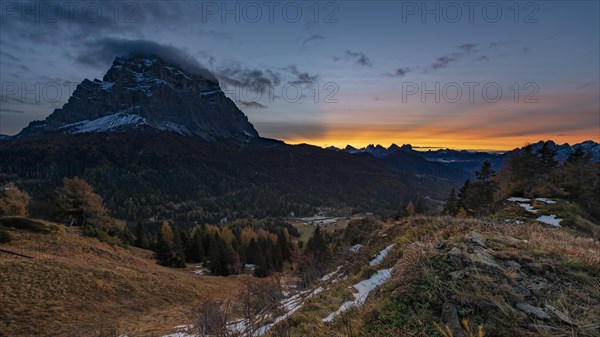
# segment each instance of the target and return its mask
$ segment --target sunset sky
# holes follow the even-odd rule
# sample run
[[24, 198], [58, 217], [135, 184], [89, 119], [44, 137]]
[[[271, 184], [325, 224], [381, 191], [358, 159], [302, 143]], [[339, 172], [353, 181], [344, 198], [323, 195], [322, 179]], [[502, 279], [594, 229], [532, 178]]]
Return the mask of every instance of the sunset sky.
[[294, 143], [304, 142], [323, 146], [411, 144], [415, 146], [505, 150], [540, 140], [575, 143], [590, 139], [600, 142], [600, 9], [598, 1], [480, 2], [473, 8], [473, 2], [361, 2], [231, 2], [156, 1], [152, 2], [19, 2], [3, 1], [1, 10], [0, 43], [0, 81], [3, 87], [0, 105], [0, 133], [14, 135], [32, 120], [42, 119], [66, 102], [75, 85], [85, 79], [101, 78], [119, 52], [148, 41], [171, 48], [175, 52], [197, 61], [216, 75], [223, 90], [247, 115], [262, 136]]

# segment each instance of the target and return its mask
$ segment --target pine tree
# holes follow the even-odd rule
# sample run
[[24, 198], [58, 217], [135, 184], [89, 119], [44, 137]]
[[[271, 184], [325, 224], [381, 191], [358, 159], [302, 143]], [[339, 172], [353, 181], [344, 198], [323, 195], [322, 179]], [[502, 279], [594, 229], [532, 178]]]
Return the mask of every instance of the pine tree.
[[468, 209], [472, 209], [473, 207], [472, 197], [470, 197], [471, 193], [470, 194], [471, 187], [470, 180], [466, 180], [462, 187], [459, 189], [458, 196], [458, 201], [457, 208], [463, 208], [463, 210], [467, 211]]
[[415, 208], [415, 214], [424, 214], [425, 212], [425, 205], [422, 197], [419, 196], [417, 202], [417, 204]]
[[400, 206], [397, 212], [397, 218], [402, 218], [407, 216], [406, 210], [406, 206], [402, 200], [400, 203]]
[[249, 243], [246, 249], [245, 257], [246, 259], [246, 263], [251, 264], [255, 264], [256, 257], [257, 251], [257, 246], [256, 239], [252, 238]]
[[476, 183], [472, 187], [471, 191], [470, 191], [473, 202], [473, 210], [480, 214], [488, 211], [493, 204], [494, 200], [494, 194], [498, 188], [498, 183], [494, 180], [495, 172], [492, 168], [490, 163], [487, 159], [482, 165], [481, 169], [476, 172]]
[[217, 242], [217, 233], [209, 236], [208, 247], [208, 265], [210, 269], [211, 273], [218, 275], [221, 271], [221, 267], [219, 264], [220, 257], [220, 253], [219, 246]]
[[181, 238], [180, 230], [176, 227], [173, 238], [173, 242], [172, 242], [170, 258], [169, 265], [175, 267], [182, 268], [186, 266], [186, 259], [184, 251], [184, 247]]
[[213, 237], [215, 241], [211, 240], [210, 255], [210, 263], [209, 265], [212, 273], [222, 276], [229, 276], [232, 272], [233, 266], [236, 261], [235, 253], [231, 247], [220, 237], [219, 233], [215, 233]]
[[187, 251], [186, 255], [189, 261], [197, 263], [203, 262], [204, 258], [204, 250], [202, 237], [201, 230], [195, 228], [192, 231], [192, 236], [188, 251]]
[[458, 212], [459, 202], [458, 197], [457, 199], [455, 188], [453, 187], [449, 194], [444, 207], [442, 211], [442, 214], [448, 214], [454, 216]]
[[556, 154], [556, 150], [554, 149], [549, 141], [546, 141], [542, 146], [537, 152], [539, 158], [540, 164], [537, 171], [541, 174], [545, 174], [550, 173], [557, 165], [557, 161], [553, 158]]
[[319, 256], [325, 253], [327, 249], [327, 245], [323, 237], [320, 226], [316, 226], [316, 227], [312, 235], [309, 239], [307, 243], [306, 251], [312, 253]]
[[150, 239], [150, 235], [147, 230], [143, 223], [139, 222], [138, 223], [136, 229], [135, 241], [134, 245], [141, 248], [145, 249], [149, 249], [151, 245]]
[[164, 234], [165, 233], [161, 229], [157, 233], [155, 252], [155, 257], [161, 265], [168, 266], [170, 262], [171, 250], [171, 246]]

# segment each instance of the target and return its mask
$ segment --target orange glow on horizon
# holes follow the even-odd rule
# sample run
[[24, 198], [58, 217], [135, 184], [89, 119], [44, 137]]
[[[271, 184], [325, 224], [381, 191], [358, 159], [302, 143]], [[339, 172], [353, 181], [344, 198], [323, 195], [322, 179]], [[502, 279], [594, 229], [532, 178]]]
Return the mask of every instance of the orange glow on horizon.
[[449, 134], [433, 137], [429, 134], [374, 132], [353, 132], [353, 135], [349, 135], [344, 132], [334, 132], [330, 130], [329, 134], [321, 137], [305, 138], [301, 137], [291, 138], [282, 137], [287, 144], [308, 144], [323, 147], [334, 146], [340, 148], [350, 145], [356, 148], [362, 148], [372, 144], [387, 147], [394, 143], [399, 146], [409, 144], [415, 148], [427, 149], [446, 148], [461, 150], [500, 151], [507, 151], [543, 140], [551, 140], [559, 144], [567, 143], [574, 144], [589, 140], [600, 142], [599, 135], [592, 130], [588, 132], [583, 132], [578, 135], [571, 136], [567, 135], [537, 134], [500, 138], [488, 138], [484, 135], [464, 134], [460, 137]]

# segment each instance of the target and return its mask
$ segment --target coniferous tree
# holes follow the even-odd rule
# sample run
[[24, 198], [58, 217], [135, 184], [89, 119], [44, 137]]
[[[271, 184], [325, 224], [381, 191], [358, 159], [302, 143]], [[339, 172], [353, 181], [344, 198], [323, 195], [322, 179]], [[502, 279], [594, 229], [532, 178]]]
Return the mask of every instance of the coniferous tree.
[[155, 257], [161, 265], [168, 266], [170, 262], [171, 249], [171, 245], [165, 236], [164, 232], [160, 229], [157, 233], [155, 252]]
[[498, 183], [494, 180], [495, 172], [492, 168], [490, 162], [486, 160], [479, 171], [476, 171], [476, 184], [474, 184], [472, 192], [474, 194], [473, 198], [476, 212], [479, 213], [486, 212], [492, 205], [494, 201], [494, 194], [498, 188]]
[[553, 158], [556, 154], [555, 150], [551, 145], [549, 141], [546, 141], [542, 146], [537, 152], [539, 159], [540, 164], [537, 169], [538, 173], [542, 175], [550, 173], [557, 165], [557, 161]]
[[320, 225], [316, 227], [312, 235], [309, 239], [307, 243], [306, 250], [307, 252], [315, 254], [318, 258], [326, 254], [327, 250], [327, 245], [323, 237]]
[[134, 245], [141, 248], [145, 249], [149, 249], [151, 245], [150, 235], [148, 231], [144, 225], [140, 222], [138, 222], [136, 229], [135, 241]]
[[182, 237], [181, 232], [177, 227], [174, 233], [173, 240], [171, 247], [171, 251], [169, 265], [175, 267], [182, 268], [186, 266], [186, 259], [184, 251], [184, 246], [181, 237]]
[[475, 208], [474, 203], [473, 197], [473, 193], [471, 193], [472, 188], [471, 185], [470, 180], [466, 180], [462, 187], [460, 188], [457, 197], [458, 195], [458, 203], [457, 208], [461, 208], [467, 212], [469, 212], [469, 210], [473, 210]]
[[424, 214], [425, 212], [425, 204], [422, 197], [419, 196], [417, 200], [417, 203], [415, 209], [415, 214]]
[[204, 250], [202, 237], [201, 230], [196, 226], [192, 231], [191, 240], [187, 251], [186, 252], [186, 256], [190, 262], [194, 262], [196, 263], [203, 262], [204, 258]]
[[459, 202], [458, 197], [457, 199], [455, 188], [453, 187], [449, 194], [444, 207], [442, 211], [442, 214], [446, 214], [454, 216], [458, 212]]
[[407, 216], [406, 207], [407, 205], [402, 201], [401, 200], [400, 206], [397, 212], [397, 216], [398, 218], [402, 218]]

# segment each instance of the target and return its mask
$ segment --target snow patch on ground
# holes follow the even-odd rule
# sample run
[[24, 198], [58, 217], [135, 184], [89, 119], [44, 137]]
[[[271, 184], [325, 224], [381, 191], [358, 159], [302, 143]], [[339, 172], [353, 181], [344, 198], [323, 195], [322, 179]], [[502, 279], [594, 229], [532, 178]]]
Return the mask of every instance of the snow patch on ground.
[[203, 264], [200, 264], [195, 266], [195, 269], [192, 273], [199, 276], [206, 275], [207, 273], [207, 272], [204, 268]]
[[370, 267], [371, 266], [375, 266], [381, 263], [383, 260], [387, 255], [391, 249], [392, 247], [393, 249], [394, 244], [391, 244], [381, 251], [379, 253], [376, 257], [369, 262]]
[[532, 199], [517, 197], [511, 197], [507, 199], [508, 201], [515, 202], [530, 202], [531, 200]]
[[335, 274], [337, 274], [339, 270], [340, 270], [342, 266], [338, 266], [334, 271], [328, 274], [327, 274], [320, 279], [322, 281], [327, 281], [332, 278]]
[[356, 254], [360, 252], [360, 249], [364, 246], [361, 244], [355, 244], [357, 245], [351, 246], [349, 250], [354, 253]]
[[386, 269], [380, 270], [368, 279], [362, 281], [352, 286], [356, 289], [357, 293], [354, 293], [355, 301], [348, 301], [343, 303], [338, 310], [332, 313], [321, 321], [328, 323], [333, 322], [336, 316], [354, 306], [358, 307], [362, 306], [365, 302], [369, 293], [377, 287], [381, 285], [391, 278], [392, 268]]
[[535, 219], [538, 221], [547, 224], [557, 227], [561, 227], [560, 222], [563, 220], [561, 219], [556, 217], [556, 215], [543, 215]]
[[528, 212], [533, 213], [537, 213], [538, 211], [533, 208], [533, 206], [527, 203], [518, 203], [519, 206], [523, 208]]
[[547, 204], [555, 204], [556, 202], [557, 201], [547, 198], [537, 198], [534, 200], [538, 201], [543, 202]]

